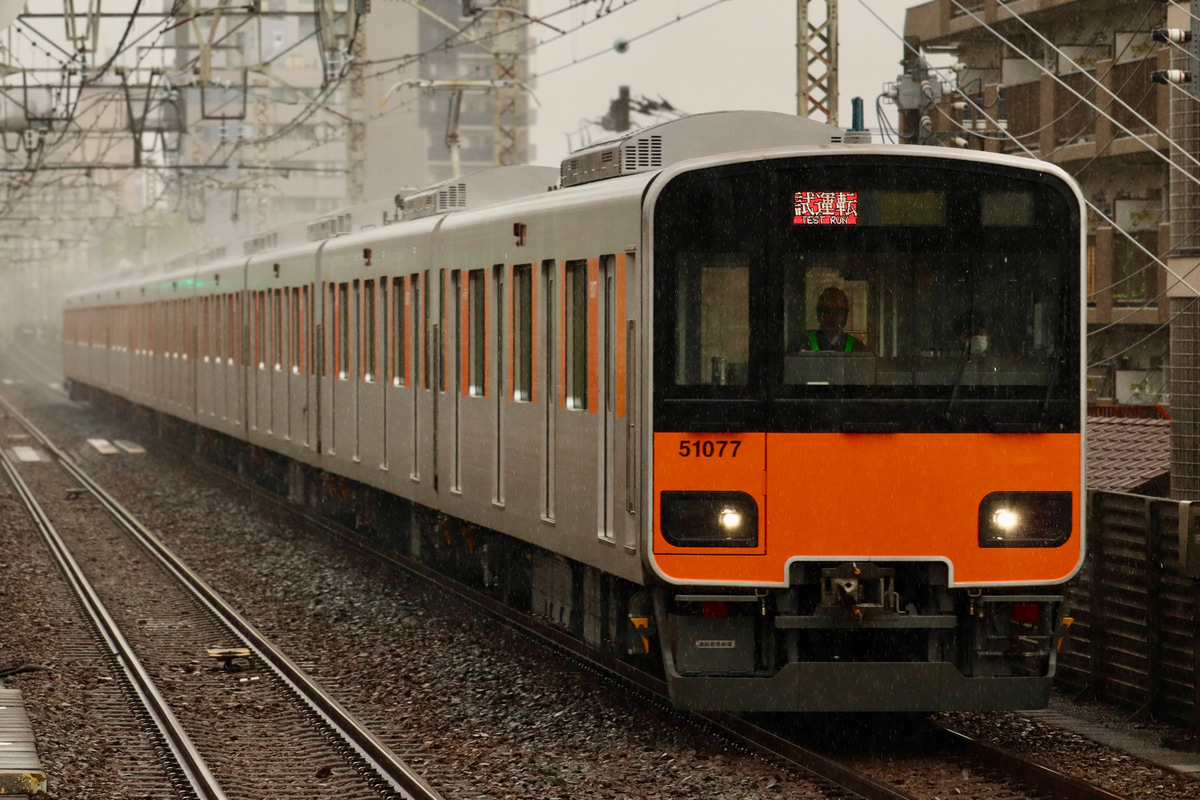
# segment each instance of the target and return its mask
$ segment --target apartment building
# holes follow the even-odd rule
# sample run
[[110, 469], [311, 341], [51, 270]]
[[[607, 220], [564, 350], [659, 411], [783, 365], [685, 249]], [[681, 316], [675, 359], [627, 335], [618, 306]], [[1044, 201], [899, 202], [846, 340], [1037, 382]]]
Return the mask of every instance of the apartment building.
[[957, 66], [936, 73], [947, 90], [930, 117], [936, 134], [943, 144], [1034, 156], [1055, 163], [1076, 177], [1093, 208], [1088, 219], [1088, 323], [1089, 401], [1095, 404], [1167, 405], [1169, 397], [1171, 303], [1167, 294], [1175, 280], [1146, 254], [1151, 252], [1170, 264], [1189, 253], [1171, 231], [1171, 154], [1167, 139], [1153, 129], [1172, 135], [1172, 106], [1188, 99], [1178, 88], [1152, 82], [1152, 72], [1180, 65], [1168, 46], [1153, 41], [1151, 32], [1168, 24], [1164, 3], [1117, 0], [933, 0], [907, 9], [904, 34], [908, 43], [929, 57], [952, 56]]

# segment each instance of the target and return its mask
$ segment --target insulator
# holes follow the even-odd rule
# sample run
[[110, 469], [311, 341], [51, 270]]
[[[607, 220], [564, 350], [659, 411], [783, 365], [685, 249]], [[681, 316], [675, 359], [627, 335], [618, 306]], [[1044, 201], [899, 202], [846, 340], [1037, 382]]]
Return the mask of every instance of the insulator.
[[1181, 84], [1190, 83], [1192, 77], [1190, 72], [1183, 70], [1171, 69], [1169, 70], [1157, 70], [1152, 72], [1151, 78], [1154, 83], [1163, 84]]
[[1191, 31], [1187, 29], [1171, 28], [1160, 28], [1152, 31], [1152, 37], [1154, 41], [1165, 43], [1189, 43], [1191, 40]]

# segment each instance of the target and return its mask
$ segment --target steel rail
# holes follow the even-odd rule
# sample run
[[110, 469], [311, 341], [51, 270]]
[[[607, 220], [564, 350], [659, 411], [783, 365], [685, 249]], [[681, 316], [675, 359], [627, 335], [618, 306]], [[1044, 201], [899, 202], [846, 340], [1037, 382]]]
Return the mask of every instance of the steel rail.
[[1016, 782], [1063, 800], [1124, 800], [1120, 796], [1086, 782], [1020, 756], [1005, 752], [997, 747], [950, 728], [941, 727], [937, 729], [948, 747], [964, 749], [967, 758], [985, 767], [1015, 775]]
[[365, 761], [390, 788], [409, 800], [444, 800], [429, 784], [391, 750], [381, 738], [363, 724], [230, 605], [206, 582], [176, 556], [130, 512], [104, 490], [65, 453], [5, 399], [0, 398], [0, 405], [36, 438], [83, 487], [152, 555], [222, 621], [244, 638], [246, 644], [311, 710], [324, 720], [325, 724]]
[[48, 545], [52, 556], [57, 563], [101, 638], [123, 670], [127, 681], [170, 750], [171, 755], [195, 796], [204, 800], [226, 800], [226, 796], [192, 741], [175, 716], [95, 591], [50, 520], [4, 450], [0, 447], [0, 463]]

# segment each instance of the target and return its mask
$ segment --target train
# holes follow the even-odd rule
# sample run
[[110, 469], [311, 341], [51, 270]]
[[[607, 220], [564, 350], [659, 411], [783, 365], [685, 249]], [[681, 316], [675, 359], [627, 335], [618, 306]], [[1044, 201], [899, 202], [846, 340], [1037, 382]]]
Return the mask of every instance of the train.
[[1085, 212], [1079, 187], [1049, 163], [979, 150], [871, 144], [869, 135], [783, 114], [733, 111], [689, 116], [633, 131], [570, 154], [559, 167], [499, 167], [189, 255], [73, 292], [63, 302], [64, 369], [73, 397], [122, 404], [291, 498], [339, 513], [399, 551], [445, 569], [569, 631], [591, 647], [657, 669], [678, 708], [743, 712], [921, 712], [1045, 707], [1063, 634], [1063, 587], [1084, 557]]

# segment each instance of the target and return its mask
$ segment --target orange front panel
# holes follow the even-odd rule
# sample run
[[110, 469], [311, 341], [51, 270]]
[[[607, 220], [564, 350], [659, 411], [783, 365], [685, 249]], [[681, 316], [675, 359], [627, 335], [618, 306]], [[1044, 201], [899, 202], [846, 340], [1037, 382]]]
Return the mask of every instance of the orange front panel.
[[[760, 544], [765, 544], [764, 557], [708, 550], [689, 555], [665, 544], [658, 529], [660, 492], [665, 489], [740, 490], [755, 494], [757, 482], [722, 467], [719, 459], [680, 459], [679, 441], [705, 438], [694, 434], [659, 433], [655, 434], [655, 562], [665, 577], [682, 582], [784, 583], [788, 560], [947, 560], [953, 584], [1043, 583], [1063, 580], [1072, 574], [1080, 560], [1081, 437], [1077, 434], [1032, 435], [958, 434], [757, 434], [765, 439], [765, 501], [760, 501]], [[1070, 491], [1073, 495], [1073, 532], [1066, 544], [1056, 548], [980, 548], [977, 519], [980, 501], [992, 491]]]

